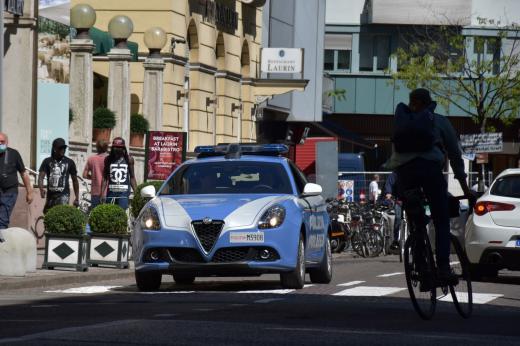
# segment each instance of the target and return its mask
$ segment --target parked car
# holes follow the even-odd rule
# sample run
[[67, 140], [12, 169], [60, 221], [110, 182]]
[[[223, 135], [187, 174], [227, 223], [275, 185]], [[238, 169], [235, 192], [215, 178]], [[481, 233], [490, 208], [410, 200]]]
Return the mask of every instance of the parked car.
[[198, 158], [184, 163], [171, 175], [157, 193], [154, 186], [144, 187], [140, 195], [152, 198], [143, 209], [137, 219], [133, 235], [136, 284], [140, 290], [157, 290], [160, 286], [163, 274], [172, 274], [176, 283], [191, 284], [199, 276], [256, 276], [267, 273], [278, 273], [283, 287], [299, 289], [304, 287], [306, 271], [313, 283], [329, 283], [332, 277], [332, 256], [328, 236], [329, 220], [320, 185], [307, 183], [304, 175], [291, 161], [281, 156], [289, 149], [283, 145], [224, 145], [195, 148]]
[[520, 270], [520, 169], [508, 169], [500, 174], [485, 193], [479, 198], [474, 208], [474, 212], [467, 221], [465, 242], [466, 250], [471, 267], [473, 279], [477, 280], [482, 277], [496, 277], [500, 269]]

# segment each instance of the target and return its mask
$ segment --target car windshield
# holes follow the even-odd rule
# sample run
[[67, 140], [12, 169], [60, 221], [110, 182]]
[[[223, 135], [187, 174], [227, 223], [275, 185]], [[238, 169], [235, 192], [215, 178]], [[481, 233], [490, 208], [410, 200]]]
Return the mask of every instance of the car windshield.
[[511, 175], [509, 176], [505, 176], [501, 178], [497, 179], [497, 180], [493, 186], [491, 192], [492, 195], [515, 198], [520, 198], [520, 175]]
[[188, 164], [184, 166], [171, 177], [165, 187], [161, 190], [160, 195], [210, 194], [292, 194], [293, 190], [286, 170], [282, 164], [276, 163], [260, 162], [238, 161], [228, 161], [226, 162], [212, 162]]

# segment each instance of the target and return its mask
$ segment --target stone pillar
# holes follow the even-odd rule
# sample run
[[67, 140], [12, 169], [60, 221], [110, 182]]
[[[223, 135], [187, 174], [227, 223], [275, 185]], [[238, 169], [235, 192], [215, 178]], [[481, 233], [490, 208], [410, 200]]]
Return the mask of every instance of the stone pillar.
[[163, 75], [165, 67], [164, 59], [160, 58], [154, 58], [150, 57], [145, 60], [144, 66], [145, 74], [144, 73], [143, 106], [143, 113], [150, 123], [151, 129], [156, 130], [161, 130], [163, 125]]
[[116, 113], [116, 125], [112, 133], [112, 137], [122, 137], [128, 144], [130, 137], [130, 117], [131, 101], [130, 68], [130, 63], [132, 56], [130, 49], [112, 48], [108, 54], [109, 64], [108, 106], [108, 108]]
[[93, 77], [92, 56], [95, 45], [91, 39], [73, 39], [71, 43], [70, 90], [70, 108], [73, 112], [74, 118], [70, 126], [69, 135], [69, 142], [70, 146], [69, 155], [78, 165], [78, 170], [81, 172], [86, 161], [86, 157], [92, 152], [93, 107]]

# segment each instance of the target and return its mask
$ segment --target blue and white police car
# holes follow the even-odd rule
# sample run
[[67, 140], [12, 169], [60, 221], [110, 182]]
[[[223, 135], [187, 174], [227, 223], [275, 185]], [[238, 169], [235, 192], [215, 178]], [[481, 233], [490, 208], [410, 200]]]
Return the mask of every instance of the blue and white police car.
[[171, 274], [177, 284], [192, 284], [197, 277], [220, 276], [257, 276], [268, 273], [280, 274], [281, 285], [285, 288], [301, 289], [304, 285], [307, 272], [312, 283], [329, 283], [332, 278], [332, 258], [328, 235], [329, 221], [325, 202], [321, 195], [322, 189], [319, 185], [308, 183], [305, 177], [295, 164], [283, 156], [289, 149], [283, 145], [256, 145], [232, 144], [196, 148], [197, 158], [186, 162], [177, 168], [157, 192], [153, 186], [146, 186], [141, 192], [142, 196], [152, 198], [143, 209], [136, 220], [133, 237], [136, 284], [140, 290], [156, 290], [160, 287], [163, 274]]

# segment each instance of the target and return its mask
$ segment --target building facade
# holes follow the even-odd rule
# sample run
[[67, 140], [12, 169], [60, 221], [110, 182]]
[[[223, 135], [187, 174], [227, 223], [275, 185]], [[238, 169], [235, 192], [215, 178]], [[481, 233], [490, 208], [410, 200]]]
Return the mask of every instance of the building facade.
[[[391, 152], [390, 138], [392, 129], [392, 115], [398, 102], [407, 102], [409, 91], [403, 83], [391, 83], [391, 73], [399, 68], [395, 54], [400, 47], [405, 47], [409, 38], [426, 25], [430, 27], [452, 25], [462, 26], [468, 44], [473, 45], [472, 37], [495, 37], [500, 22], [504, 25], [520, 22], [520, 2], [509, 0], [462, 0], [454, 1], [436, 0], [425, 3], [409, 0], [389, 1], [377, 0], [327, 0], [324, 70], [335, 80], [335, 88], [346, 90], [345, 100], [336, 99], [332, 113], [326, 118], [378, 144], [376, 148], [368, 154], [371, 158], [370, 169], [378, 169]], [[496, 171], [516, 165], [515, 158], [519, 151], [518, 122], [507, 128], [498, 128], [504, 132], [504, 152], [493, 155], [492, 162]], [[459, 133], [476, 133], [481, 132], [469, 116], [451, 103], [448, 108], [440, 107], [436, 110], [448, 117]], [[494, 59], [494, 52], [490, 49], [478, 50], [476, 46], [470, 46], [468, 59], [476, 59], [480, 53], [482, 59]], [[493, 24], [482, 25], [480, 18], [492, 20]], [[362, 150], [353, 146], [342, 148], [346, 151]]]

